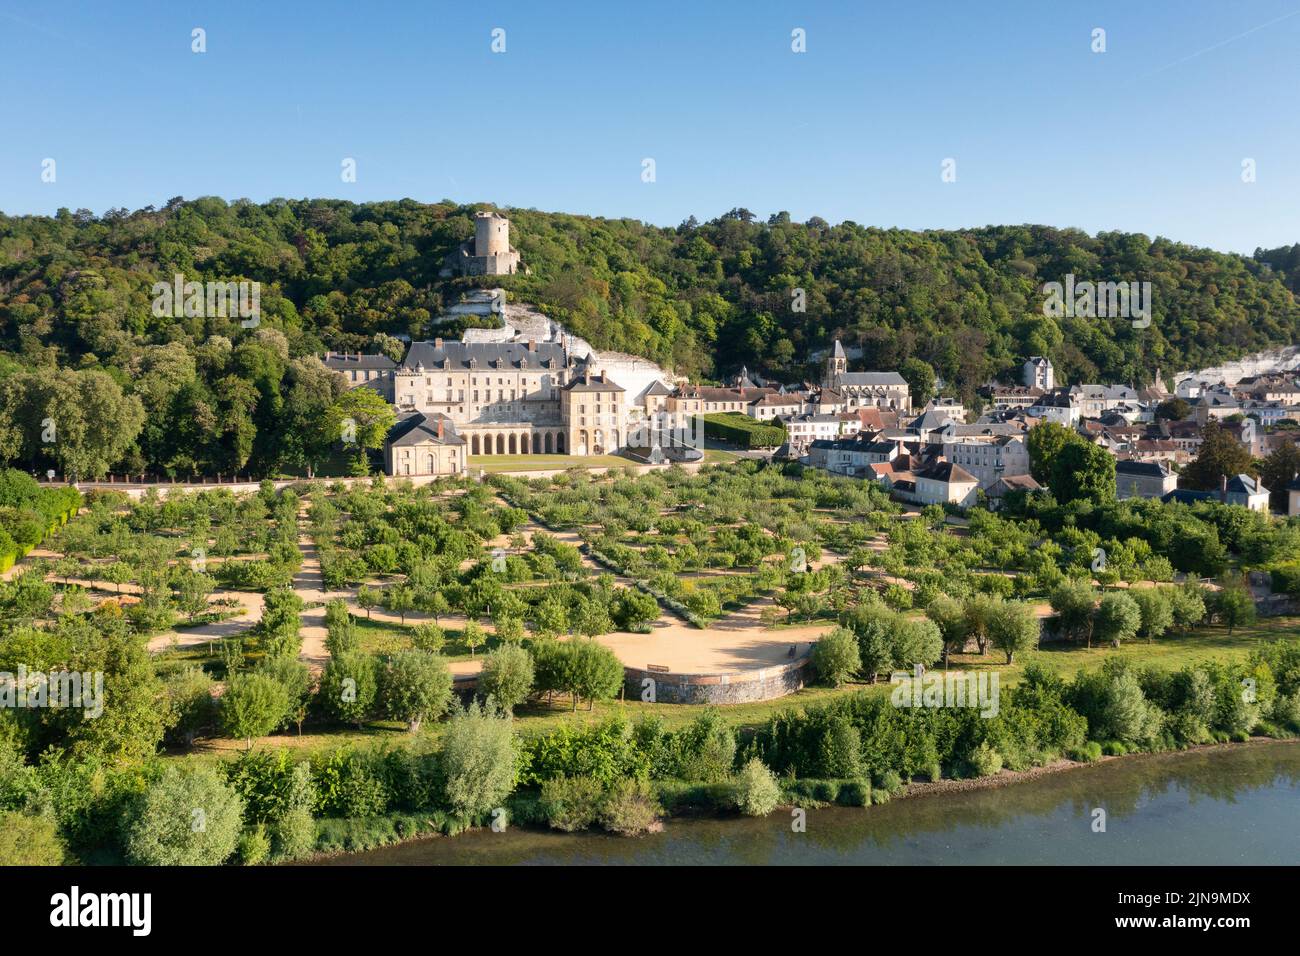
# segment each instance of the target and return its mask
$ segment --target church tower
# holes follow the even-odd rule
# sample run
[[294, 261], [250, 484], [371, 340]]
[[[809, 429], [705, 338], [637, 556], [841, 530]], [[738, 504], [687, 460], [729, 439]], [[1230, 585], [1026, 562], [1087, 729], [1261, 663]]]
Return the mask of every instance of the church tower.
[[840, 377], [847, 372], [847, 357], [840, 340], [836, 338], [831, 354], [826, 358], [823, 379], [823, 387], [834, 388]]

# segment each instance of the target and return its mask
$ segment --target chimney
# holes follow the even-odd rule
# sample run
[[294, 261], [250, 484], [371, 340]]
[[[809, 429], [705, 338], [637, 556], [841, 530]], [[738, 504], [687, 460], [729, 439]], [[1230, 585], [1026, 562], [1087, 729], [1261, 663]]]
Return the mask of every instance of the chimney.
[[437, 422], [437, 436], [440, 441], [444, 438], [444, 419], [439, 418]]
[[528, 352], [536, 352], [537, 348], [537, 344], [535, 339], [530, 339], [528, 342]]
[[1221, 476], [1220, 491], [1220, 501], [1226, 504], [1227, 487], [1228, 479], [1226, 475]]
[[439, 350], [443, 348], [443, 339], [440, 337], [434, 339], [435, 348]]

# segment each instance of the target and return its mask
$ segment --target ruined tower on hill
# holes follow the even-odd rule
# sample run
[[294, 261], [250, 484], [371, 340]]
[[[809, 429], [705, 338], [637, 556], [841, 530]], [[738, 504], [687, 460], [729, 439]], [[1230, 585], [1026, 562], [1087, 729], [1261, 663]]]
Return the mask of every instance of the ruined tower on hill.
[[520, 254], [509, 242], [510, 220], [494, 212], [480, 211], [475, 214], [475, 234], [474, 239], [461, 245], [449, 258], [441, 273], [444, 277], [456, 274], [471, 276], [513, 275], [521, 269]]

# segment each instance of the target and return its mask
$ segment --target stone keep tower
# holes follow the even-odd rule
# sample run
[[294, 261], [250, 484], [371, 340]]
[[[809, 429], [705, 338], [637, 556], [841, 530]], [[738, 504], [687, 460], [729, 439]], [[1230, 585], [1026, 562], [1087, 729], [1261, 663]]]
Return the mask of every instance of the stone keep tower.
[[486, 212], [477, 212], [475, 218], [475, 257], [482, 257], [508, 255], [510, 251], [509, 238], [509, 220], [494, 213]]
[[519, 269], [520, 255], [509, 243], [509, 220], [495, 213], [482, 211], [475, 214], [475, 235], [472, 254], [464, 256], [462, 271], [469, 275], [512, 275]]

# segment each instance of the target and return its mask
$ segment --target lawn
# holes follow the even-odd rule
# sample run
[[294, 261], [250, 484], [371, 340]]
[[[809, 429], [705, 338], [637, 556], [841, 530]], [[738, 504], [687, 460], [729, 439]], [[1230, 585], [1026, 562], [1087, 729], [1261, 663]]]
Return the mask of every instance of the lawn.
[[481, 455], [470, 457], [467, 466], [471, 474], [480, 468], [489, 473], [495, 473], [542, 470], [563, 470], [571, 468], [622, 467], [638, 464], [631, 459], [613, 455], [585, 456], [553, 455]]
[[1223, 626], [1202, 626], [1185, 634], [1169, 635], [1150, 643], [1139, 640], [1126, 643], [1118, 649], [1094, 644], [1092, 648], [1062, 643], [1049, 644], [1037, 651], [1021, 656], [1010, 669], [1005, 664], [1005, 656], [992, 650], [984, 657], [964, 654], [952, 655], [953, 669], [991, 669], [1001, 671], [1006, 684], [1015, 685], [1028, 661], [1037, 661], [1068, 677], [1080, 670], [1094, 670], [1100, 668], [1106, 660], [1115, 657], [1130, 661], [1139, 666], [1153, 665], [1172, 670], [1211, 657], [1222, 660], [1244, 660], [1259, 644], [1300, 637], [1300, 617], [1261, 618], [1255, 625], [1235, 629], [1231, 636]]

